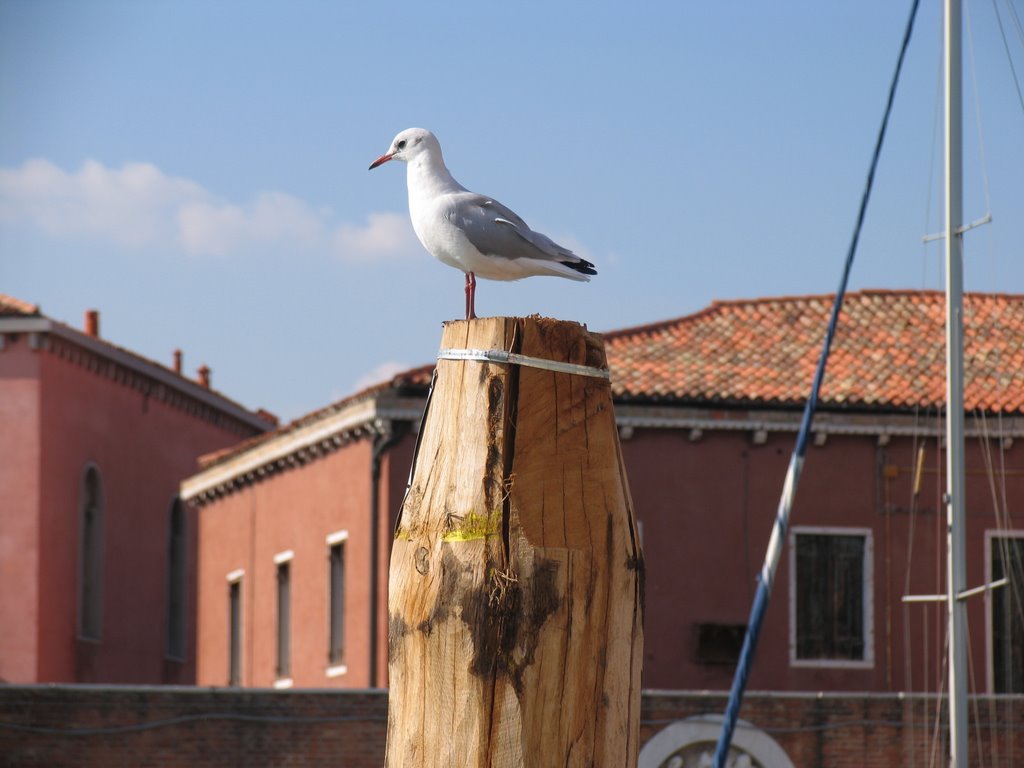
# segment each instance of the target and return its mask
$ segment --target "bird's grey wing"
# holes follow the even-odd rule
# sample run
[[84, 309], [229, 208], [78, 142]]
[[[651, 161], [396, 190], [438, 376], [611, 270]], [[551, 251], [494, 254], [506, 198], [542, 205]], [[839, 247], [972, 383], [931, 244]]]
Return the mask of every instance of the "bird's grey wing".
[[523, 219], [508, 208], [495, 200], [472, 193], [457, 196], [448, 214], [451, 219], [463, 232], [471, 244], [483, 254], [512, 258], [527, 258], [557, 261], [575, 261], [579, 258], [569, 250], [560, 246], [544, 235], [530, 229]]

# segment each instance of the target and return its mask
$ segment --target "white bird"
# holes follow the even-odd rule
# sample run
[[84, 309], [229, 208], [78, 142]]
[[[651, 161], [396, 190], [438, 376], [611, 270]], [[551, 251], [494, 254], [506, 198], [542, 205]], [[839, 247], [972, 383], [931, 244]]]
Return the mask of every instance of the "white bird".
[[468, 191], [453, 178], [444, 163], [439, 142], [429, 130], [409, 127], [394, 138], [388, 151], [369, 166], [371, 170], [390, 160], [406, 161], [409, 208], [413, 228], [425, 249], [442, 262], [465, 272], [466, 319], [475, 318], [475, 289], [477, 276], [494, 280], [515, 280], [530, 276], [551, 275], [584, 282], [597, 273], [593, 264], [554, 242], [543, 234], [531, 230], [524, 220], [508, 208], [491, 198]]

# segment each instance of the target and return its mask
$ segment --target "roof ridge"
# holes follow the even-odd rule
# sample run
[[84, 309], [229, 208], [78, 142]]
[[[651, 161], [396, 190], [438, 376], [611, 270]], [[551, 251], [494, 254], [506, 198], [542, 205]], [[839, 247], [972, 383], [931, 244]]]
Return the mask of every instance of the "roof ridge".
[[[208, 403], [212, 408], [229, 413], [234, 408], [248, 416], [240, 418], [243, 423], [250, 417], [259, 418], [264, 429], [273, 429], [275, 417], [265, 410], [245, 406], [214, 387], [205, 385], [164, 363], [98, 335], [94, 336], [81, 329], [43, 313], [38, 306], [5, 294], [0, 293], [0, 321], [17, 322], [17, 318], [31, 318], [36, 322], [45, 322], [48, 332], [57, 334], [63, 341], [83, 348], [90, 353], [110, 359], [117, 365], [141, 366], [142, 375], [152, 378], [168, 377], [174, 387], [193, 398], [200, 392], [221, 402], [217, 404]], [[13, 308], [15, 312], [5, 312], [5, 308]], [[233, 418], [240, 419], [236, 413]]]
[[333, 401], [321, 407], [300, 415], [261, 434], [251, 437], [240, 443], [200, 456], [199, 461], [201, 468], [205, 469], [218, 463], [225, 458], [241, 453], [253, 445], [271, 440], [297, 431], [349, 406], [367, 399], [384, 391], [397, 389], [404, 386], [417, 386], [416, 378], [421, 375], [425, 376], [434, 370], [435, 363], [427, 363], [401, 371], [389, 378], [371, 384]]
[[[691, 313], [638, 325], [607, 331], [601, 334], [607, 339], [614, 339], [662, 330], [666, 328], [694, 322], [718, 311], [727, 308], [805, 303], [811, 301], [834, 301], [835, 292], [819, 294], [796, 294], [780, 296], [727, 299], [713, 299], [711, 303]], [[944, 296], [944, 292], [936, 289], [890, 288], [865, 288], [846, 292], [846, 299], [882, 297], [903, 297], [933, 300]], [[965, 299], [984, 300], [991, 299], [1024, 300], [1024, 295], [1005, 292], [994, 293], [978, 291], [964, 291]]]
[[[815, 294], [729, 299], [712, 299], [711, 303], [692, 313], [660, 320], [645, 324], [612, 330], [601, 334], [606, 338], [617, 338], [660, 330], [665, 328], [695, 321], [724, 308], [802, 302], [813, 300], [834, 299], [835, 293], [829, 294]], [[849, 291], [847, 295], [860, 295], [860, 291]]]
[[37, 315], [41, 314], [39, 305], [31, 303], [7, 294], [0, 293], [0, 314], [8, 314], [5, 310], [8, 308], [16, 310], [9, 314]]

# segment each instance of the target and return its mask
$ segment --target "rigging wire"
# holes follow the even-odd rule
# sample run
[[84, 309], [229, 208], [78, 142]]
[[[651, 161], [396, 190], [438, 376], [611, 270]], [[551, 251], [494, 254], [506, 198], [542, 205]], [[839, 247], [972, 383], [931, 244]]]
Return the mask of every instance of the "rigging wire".
[[[1005, 452], [1000, 412], [997, 434], [1000, 469], [996, 470], [992, 454], [992, 435], [983, 409], [977, 407], [974, 418], [981, 424], [980, 445], [989, 484], [998, 536], [989, 540], [989, 547], [997, 549], [1001, 558], [1004, 576], [1011, 576], [1011, 582], [999, 596], [999, 602], [1004, 604], [1007, 621], [1021, 620], [1024, 610], [1021, 601], [1020, 578], [1013, 578], [1020, 569], [1021, 550], [1005, 534], [1012, 529], [1006, 495]], [[991, 212], [989, 182], [981, 115], [980, 92], [977, 82], [977, 72], [969, 3], [965, 3], [972, 81], [974, 95], [981, 167], [987, 212]], [[992, 5], [1020, 106], [1024, 112], [1024, 100], [998, 3], [992, 0]], [[1005, 0], [1007, 10], [1020, 42], [1024, 46], [1024, 30], [1011, 0]], [[1006, 675], [1013, 681], [1013, 666], [1016, 661], [1012, 656], [1003, 661], [1008, 668]], [[986, 595], [986, 600], [996, 600], [996, 595]], [[991, 253], [984, 263], [991, 265]], [[1012, 688], [1012, 683], [1003, 685], [1008, 689]], [[991, 572], [987, 577], [996, 578]], [[999, 475], [998, 491], [996, 480]]]
[[1014, 22], [1018, 37], [1024, 46], [1024, 27], [1021, 22], [1020, 18], [1017, 14], [1017, 12], [1012, 3], [1012, 0], [1005, 0], [1006, 2], [1009, 14]]
[[[1012, 75], [1018, 98], [1023, 113], [1024, 111], [1024, 95], [1022, 91], [1019, 79], [1014, 65], [998, 5], [997, 0], [992, 0], [992, 2], [1005, 51]], [[1020, 20], [1015, 11], [1011, 3], [1007, 0], [1007, 5], [1011, 17], [1015, 23], [1018, 35], [1021, 39], [1022, 45], [1024, 45], [1024, 29], [1022, 29]]]
[[[1002, 481], [1001, 486], [1001, 495], [1002, 507], [1006, 521], [1009, 522], [1009, 506], [1006, 485], [1007, 472], [1006, 467], [1006, 443], [1001, 439], [1000, 444], [1000, 465]], [[1021, 585], [1024, 585], [1024, 571], [1021, 560], [1021, 550], [1018, 546], [1013, 549], [1017, 556], [1015, 564], [1018, 579], [1006, 599], [1011, 601], [1014, 597], [1019, 602], [1021, 598]], [[1013, 742], [1009, 733], [1005, 733], [1005, 745], [1007, 754], [1013, 756]], [[1002, 418], [1002, 412], [999, 412], [997, 418], [999, 435], [1005, 435]], [[1012, 711], [1008, 698], [1004, 705], [1008, 713]]]
[[[1015, 616], [1019, 619], [1024, 619], [1024, 606], [1020, 587], [1024, 580], [1024, 569], [1021, 562], [1021, 549], [1010, 541], [1014, 539], [1008, 535], [1014, 530], [1009, 517], [1009, 509], [1006, 497], [1006, 469], [1001, 427], [997, 434], [1000, 450], [1000, 469], [997, 473], [992, 455], [991, 438], [986, 419], [982, 411], [981, 418], [983, 437], [982, 442], [985, 465], [996, 516], [997, 536], [990, 546], [998, 548], [1003, 571], [1000, 575], [1010, 577], [1010, 583], [1005, 587], [1008, 591], [1001, 597], [1006, 606], [1005, 613], [1011, 617]], [[998, 474], [1001, 479], [998, 489], [994, 478]], [[1012, 664], [1015, 659], [1003, 660]], [[995, 578], [995, 574], [991, 572], [990, 577]]]
[[1024, 26], [1022, 26], [1020, 19], [1013, 5], [1012, 0], [1005, 0], [1009, 14], [1014, 22], [1017, 33], [1022, 43], [1024, 43]]
[[795, 447], [790, 460], [776, 518], [754, 600], [721, 731], [714, 755], [715, 768], [724, 768], [751, 667], [771, 589], [784, 541], [790, 512], [798, 484], [806, 448], [829, 353], [835, 332], [874, 180], [904, 60], [911, 36], [920, 0], [913, 0], [870, 165], [854, 229], [811, 388], [801, 421]]
[[[917, 477], [924, 448], [924, 441], [919, 441], [919, 425], [920, 411], [919, 406], [915, 404], [911, 448], [912, 463], [908, 505], [909, 517], [905, 562], [903, 595], [911, 594], [911, 570], [910, 565], [913, 559], [913, 555], [917, 516], [917, 496], [916, 489]], [[904, 675], [904, 690], [913, 691], [913, 670], [910, 637], [910, 604], [902, 600]], [[910, 740], [910, 766], [916, 764], [915, 742]], [[913, 724], [914, 714], [912, 709], [910, 719]]]
[[982, 122], [980, 99], [980, 92], [978, 87], [976, 62], [970, 11], [970, 3], [965, 3], [964, 5], [971, 77], [974, 98], [976, 126], [978, 134], [979, 151], [984, 193], [986, 214], [991, 214], [991, 202], [987, 162], [986, 157], [984, 134]]
[[[991, 495], [997, 531], [996, 536], [986, 540], [992, 556], [998, 551], [1003, 571], [1001, 575], [1010, 577], [1010, 583], [1001, 595], [986, 595], [986, 600], [1002, 603], [1005, 620], [1012, 623], [1023, 620], [1024, 608], [1021, 602], [1024, 579], [1020, 561], [1023, 550], [1006, 534], [1013, 530], [1006, 493], [1006, 475], [1004, 435], [1001, 412], [997, 412], [996, 440], [998, 445], [999, 469], [995, 467], [992, 445], [993, 437], [984, 411], [979, 407], [974, 416], [981, 426], [980, 443]], [[1024, 111], [1024, 100], [998, 4], [993, 0], [993, 7], [1019, 103]], [[995, 680], [995, 669], [992, 670], [995, 687], [1013, 688], [1014, 670], [1017, 660], [1011, 651], [1003, 661], [1004, 669], [1002, 682]], [[1018, 16], [1010, 0], [1006, 0], [1006, 6], [1020, 42], [1024, 46], [1024, 33]], [[984, 145], [982, 141], [982, 166], [985, 182], [986, 203], [989, 207], [987, 165], [984, 161]], [[977, 113], [979, 137], [981, 137], [980, 106]], [[971, 37], [972, 75], [974, 77], [973, 41]], [[992, 260], [990, 251], [985, 263], [991, 266]], [[975, 80], [975, 95], [977, 101], [978, 91]], [[970, 29], [970, 18], [968, 14], [968, 29]], [[1000, 478], [997, 489], [996, 476]], [[996, 578], [992, 572], [987, 577]]]
[[[996, 520], [997, 531], [1002, 532], [1003, 528], [1002, 512], [994, 479], [994, 469], [992, 457], [990, 436], [984, 410], [979, 407], [976, 411], [976, 420], [980, 419], [982, 435], [980, 441], [982, 456], [984, 462]], [[998, 762], [999, 746], [997, 735], [993, 733], [990, 738], [990, 748], [993, 754], [993, 761]], [[991, 539], [986, 537], [990, 548], [1002, 546], [1001, 538]], [[989, 705], [989, 714], [993, 715], [994, 702], [990, 698]], [[986, 599], [991, 603], [992, 597], [986, 594]], [[986, 574], [986, 579], [992, 578], [992, 573]]]
[[[984, 751], [982, 748], [983, 741], [980, 726], [980, 712], [977, 695], [971, 701], [974, 714], [975, 737], [978, 748], [976, 753], [979, 768], [985, 768]], [[968, 622], [966, 636], [966, 653], [968, 661], [968, 673], [969, 689], [978, 690], [971, 639], [970, 626]]]
[[[981, 101], [976, 60], [973, 28], [970, 10], [971, 3], [964, 3], [971, 78], [973, 91], [980, 166], [984, 195], [986, 216], [991, 220], [992, 209], [986, 147], [982, 116]], [[996, 495], [994, 470], [991, 454], [991, 441], [983, 409], [979, 407], [975, 409], [975, 421], [980, 421], [982, 430], [979, 441], [993, 498], [993, 509], [998, 529], [1003, 527], [1002, 511]], [[972, 651], [970, 623], [966, 622], [966, 631], [969, 683], [972, 690], [980, 690], [975, 673], [974, 657]], [[1010, 55], [997, 5], [993, 0], [996, 15], [1019, 99], [1023, 109], [1024, 104], [1012, 59]], [[976, 697], [973, 701], [975, 724], [975, 735], [979, 748], [977, 754], [979, 762], [983, 760], [982, 737], [978, 724], [980, 720], [979, 705]], [[993, 765], [997, 764], [999, 755], [998, 740], [993, 733], [991, 744]], [[985, 599], [991, 601], [993, 596], [987, 594]], [[986, 263], [991, 265], [991, 260], [987, 258]], [[1003, 563], [1008, 562], [1004, 556]]]
[[[940, 27], [938, 45], [939, 54], [936, 61], [935, 89], [932, 124], [931, 148], [929, 155], [929, 169], [927, 183], [925, 190], [925, 221], [924, 232], [928, 233], [933, 231], [932, 225], [933, 199], [940, 196], [932, 192], [938, 188], [934, 183], [935, 173], [939, 152], [939, 138], [941, 130], [942, 120], [943, 58], [941, 54], [942, 46], [942, 31]], [[926, 288], [928, 284], [929, 251], [932, 243], [939, 242], [926, 237], [922, 239], [923, 256], [921, 288]], [[938, 274], [941, 283], [941, 267]]]
[[[934, 727], [932, 739], [933, 762], [941, 744], [939, 733], [942, 720], [942, 702], [946, 695], [946, 686], [949, 674], [949, 638], [945, 604], [935, 603], [928, 607], [934, 622], [933, 636], [938, 664], [935, 685], [936, 695], [934, 713]], [[945, 492], [944, 479], [945, 468], [943, 458], [944, 439], [942, 435], [943, 412], [937, 410], [935, 415], [936, 425], [936, 448], [934, 460], [934, 499], [942, 499]], [[935, 552], [940, 552], [945, 540], [946, 517], [938, 506], [936, 509], [934, 531]], [[935, 591], [940, 594], [945, 591], [944, 560], [941, 556], [935, 556]]]
[[[945, 689], [948, 649], [948, 640], [941, 605], [937, 603], [920, 603], [920, 623], [912, 626], [912, 605], [904, 601], [903, 606], [904, 631], [903, 635], [906, 690], [913, 691], [913, 656], [911, 649], [915, 626], [919, 626], [921, 634], [920, 646], [923, 650], [920, 666], [922, 670], [922, 695], [929, 696], [931, 689], [931, 644], [945, 643], [942, 648], [936, 647], [936, 659], [941, 662], [936, 680], [934, 712], [930, 711], [927, 702], [922, 708], [921, 727], [931, 729], [931, 737], [924, 756], [927, 765], [934, 766], [941, 743], [939, 735], [942, 721], [942, 695]], [[920, 412], [915, 408], [912, 450], [912, 461], [907, 549], [904, 577], [904, 594], [911, 594], [911, 580], [918, 514], [930, 512], [928, 507], [920, 507], [919, 501], [928, 437], [918, 438], [923, 429]], [[929, 414], [926, 418], [935, 420], [935, 436], [934, 466], [926, 471], [934, 479], [933, 498], [941, 498], [943, 492], [942, 481], [942, 412], [937, 408], [933, 415]], [[926, 551], [937, 552], [943, 537], [943, 516], [935, 509], [934, 546], [926, 547]], [[935, 557], [935, 592], [939, 593], [943, 590], [942, 558]], [[911, 742], [909, 766], [916, 765], [916, 748]], [[908, 718], [911, 727], [916, 727], [913, 711]]]
[[929, 761], [929, 766], [937, 766], [939, 749], [941, 741], [940, 735], [942, 718], [942, 710], [941, 703], [945, 695], [945, 683], [948, 677], [948, 646], [949, 636], [947, 632], [941, 655], [942, 661], [940, 672], [940, 682], [937, 688], [937, 694], [935, 698], [935, 708], [931, 744], [931, 757]]

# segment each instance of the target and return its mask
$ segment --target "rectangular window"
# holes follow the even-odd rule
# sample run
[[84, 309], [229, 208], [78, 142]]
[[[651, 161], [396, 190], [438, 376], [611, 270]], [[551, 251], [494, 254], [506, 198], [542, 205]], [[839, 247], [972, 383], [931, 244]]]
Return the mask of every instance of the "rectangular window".
[[1024, 538], [993, 536], [990, 540], [991, 580], [995, 581], [1005, 577], [1009, 578], [1008, 585], [991, 590], [992, 690], [996, 693], [1024, 693], [1024, 589]]
[[287, 552], [274, 558], [277, 566], [277, 652], [276, 675], [279, 681], [289, 679], [291, 674], [290, 663], [291, 595], [290, 579], [291, 561], [292, 552]]
[[345, 601], [344, 597], [345, 577], [345, 543], [347, 539], [347, 532], [339, 532], [328, 537], [329, 557], [328, 568], [329, 592], [328, 657], [328, 674], [334, 672], [339, 674], [344, 671], [344, 617]]
[[790, 562], [791, 566], [790, 656], [792, 664], [815, 666], [870, 666], [873, 662], [871, 620], [871, 531], [866, 529], [803, 528], [794, 530], [791, 542]]
[[78, 633], [79, 638], [97, 642], [101, 640], [102, 628], [104, 561], [104, 503], [102, 483], [98, 469], [94, 466], [88, 466], [82, 484], [80, 504], [81, 509], [79, 562]]
[[242, 678], [241, 656], [242, 650], [241, 636], [242, 628], [241, 603], [241, 590], [243, 573], [239, 571], [228, 575], [229, 586], [228, 625], [228, 686], [241, 686]]
[[176, 498], [172, 504], [170, 520], [170, 531], [168, 553], [168, 595], [166, 625], [166, 656], [171, 660], [184, 661], [186, 652], [186, 565], [187, 549], [184, 508], [180, 499]]

